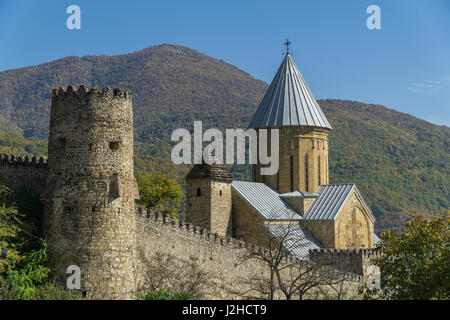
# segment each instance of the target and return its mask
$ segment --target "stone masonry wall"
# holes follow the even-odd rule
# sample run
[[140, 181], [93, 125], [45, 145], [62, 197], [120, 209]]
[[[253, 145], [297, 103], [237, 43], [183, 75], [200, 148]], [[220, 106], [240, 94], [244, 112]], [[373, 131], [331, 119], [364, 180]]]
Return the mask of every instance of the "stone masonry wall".
[[233, 236], [236, 238], [241, 239], [247, 242], [264, 246], [267, 246], [271, 238], [264, 226], [264, 221], [259, 213], [256, 212], [248, 203], [248, 202], [242, 199], [238, 192], [233, 189], [232, 192], [233, 232]]
[[231, 184], [228, 182], [217, 181], [210, 178], [205, 178], [201, 179], [186, 179], [186, 218], [188, 222], [196, 225], [213, 233], [217, 233], [222, 236], [232, 236], [232, 230], [231, 211], [232, 207], [231, 194]]
[[49, 242], [58, 243], [59, 250], [54, 247], [49, 250], [49, 259], [56, 279], [66, 281], [66, 268], [71, 265], [78, 265], [81, 270], [82, 291], [87, 298], [102, 299], [123, 299], [132, 298], [135, 287], [135, 250], [136, 230], [135, 197], [137, 192], [133, 171], [133, 116], [131, 95], [129, 91], [105, 87], [102, 91], [95, 87], [89, 90], [84, 85], [77, 88], [70, 87], [55, 89], [53, 93], [50, 121], [49, 148], [49, 176], [47, 186], [42, 198], [44, 202], [44, 232]]
[[370, 213], [363, 204], [363, 200], [359, 196], [355, 189], [348, 199], [344, 204], [340, 214], [335, 221], [335, 244], [334, 248], [344, 249], [359, 248], [373, 248], [374, 222]]
[[[248, 250], [258, 250], [257, 246], [229, 237], [222, 237], [168, 216], [148, 211], [143, 208], [137, 208], [137, 267], [136, 272], [137, 290], [141, 291], [146, 289], [145, 277], [148, 262], [152, 260], [157, 252], [170, 253], [178, 258], [187, 260], [191, 257], [196, 257], [202, 269], [214, 275], [214, 285], [209, 289], [205, 298], [212, 299], [239, 299], [240, 297], [228, 289], [233, 287], [233, 291], [243, 291], [250, 288], [244, 282], [252, 277], [267, 274], [267, 267], [259, 261], [254, 259], [249, 260], [244, 258]], [[345, 285], [353, 295], [362, 278], [354, 274]]]
[[3, 184], [13, 190], [17, 190], [25, 187], [39, 195], [41, 193], [45, 186], [48, 173], [47, 159], [43, 158], [29, 157], [17, 157], [13, 155], [0, 155], [0, 184]]
[[333, 249], [315, 249], [310, 251], [309, 256], [310, 260], [314, 262], [321, 263], [332, 266], [340, 270], [346, 271], [363, 276], [363, 280], [367, 278], [369, 271], [368, 271], [372, 265], [371, 260], [380, 257], [380, 253], [372, 249], [355, 249], [351, 250]]
[[232, 236], [233, 229], [232, 226], [232, 203], [231, 184], [226, 182], [212, 181], [210, 195], [211, 193], [211, 218], [210, 231], [213, 233], [217, 233], [221, 236]]
[[211, 186], [212, 182], [211, 179], [191, 179], [186, 181], [186, 218], [189, 223], [192, 223], [202, 228], [203, 229], [210, 230], [211, 226]]
[[[254, 182], [262, 182], [270, 184], [272, 187], [282, 193], [298, 190], [305, 190], [313, 193], [320, 185], [328, 184], [329, 179], [328, 164], [328, 136], [329, 130], [319, 128], [296, 126], [286, 126], [284, 127], [272, 127], [279, 129], [279, 169], [278, 174], [271, 176], [262, 176], [260, 173], [261, 164], [252, 165], [252, 174]], [[270, 138], [268, 138], [268, 150], [271, 150], [270, 143]], [[270, 129], [268, 129], [268, 136], [270, 136]], [[305, 162], [307, 162], [307, 171], [306, 169]], [[292, 158], [292, 169], [291, 166], [291, 156]], [[306, 171], [308, 176], [306, 179]]]
[[324, 247], [329, 248], [335, 248], [335, 224], [333, 220], [300, 220], [300, 224], [304, 225], [316, 238], [319, 242], [323, 244]]

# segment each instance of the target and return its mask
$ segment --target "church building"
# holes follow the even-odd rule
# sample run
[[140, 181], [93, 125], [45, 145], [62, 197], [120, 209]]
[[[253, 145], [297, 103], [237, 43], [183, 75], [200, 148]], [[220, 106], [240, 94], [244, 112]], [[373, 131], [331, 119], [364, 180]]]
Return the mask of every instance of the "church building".
[[250, 129], [279, 129], [279, 169], [276, 175], [260, 175], [261, 164], [252, 164], [252, 182], [244, 181], [233, 181], [225, 166], [218, 164], [196, 164], [186, 177], [187, 191], [187, 208], [186, 217], [188, 222], [220, 235], [234, 237], [258, 245], [267, 246], [274, 241], [278, 241], [300, 259], [308, 259], [309, 250], [321, 248], [349, 249], [358, 248], [372, 248], [379, 240], [374, 231], [375, 218], [355, 184], [329, 184], [328, 153], [329, 149], [328, 136], [332, 128], [287, 50], [284, 59], [249, 125]]

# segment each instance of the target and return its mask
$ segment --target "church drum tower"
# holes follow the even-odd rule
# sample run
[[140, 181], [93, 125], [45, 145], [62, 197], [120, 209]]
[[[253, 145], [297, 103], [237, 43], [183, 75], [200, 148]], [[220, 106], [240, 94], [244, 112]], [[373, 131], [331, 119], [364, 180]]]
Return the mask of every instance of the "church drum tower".
[[[290, 55], [288, 47], [285, 57], [264, 97], [250, 123], [249, 128], [255, 129], [259, 134], [259, 129], [279, 129], [279, 173], [271, 176], [260, 174], [260, 163], [252, 165], [252, 180], [269, 184], [275, 189], [282, 193], [300, 190], [311, 192], [315, 192], [319, 185], [324, 185], [329, 183], [328, 158], [328, 133], [332, 128], [307, 85]], [[270, 142], [270, 130], [268, 130], [268, 141]]]

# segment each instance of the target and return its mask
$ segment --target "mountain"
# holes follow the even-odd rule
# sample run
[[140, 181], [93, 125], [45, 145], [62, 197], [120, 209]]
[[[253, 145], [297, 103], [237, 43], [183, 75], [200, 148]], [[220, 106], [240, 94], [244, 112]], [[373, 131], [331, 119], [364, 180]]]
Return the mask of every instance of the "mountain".
[[0, 73], [0, 123], [5, 130], [28, 137], [46, 138], [48, 134], [48, 122], [52, 89], [61, 86], [84, 84], [88, 86], [106, 86], [126, 88], [132, 91], [135, 116], [136, 137], [138, 141], [151, 142], [162, 137], [159, 127], [169, 123], [175, 123], [181, 126], [191, 122], [195, 119], [203, 118], [206, 122], [215, 117], [218, 111], [222, 114], [225, 127], [234, 124], [232, 115], [250, 116], [267, 86], [263, 81], [256, 80], [248, 74], [231, 65], [183, 46], [161, 45], [124, 55], [110, 56], [67, 57], [52, 62], [24, 68], [5, 71]]
[[404, 220], [406, 213], [436, 213], [444, 208], [448, 209], [450, 201], [450, 128], [432, 124], [409, 115], [392, 110], [380, 105], [366, 104], [360, 102], [335, 100], [320, 100], [319, 102], [333, 127], [330, 137], [330, 183], [345, 183], [356, 182], [377, 218], [376, 230], [395, 228]]
[[[10, 150], [16, 153], [41, 153], [45, 149], [48, 132], [49, 114], [52, 89], [60, 86], [75, 85], [123, 87], [131, 90], [133, 96], [135, 135], [135, 162], [138, 169], [165, 172], [179, 179], [182, 184], [188, 166], [174, 166], [170, 160], [170, 152], [173, 145], [170, 141], [170, 135], [175, 128], [186, 128], [192, 131], [194, 120], [203, 120], [203, 128], [246, 128], [268, 86], [265, 82], [255, 79], [245, 72], [220, 60], [214, 59], [187, 47], [163, 44], [128, 54], [112, 56], [67, 57], [51, 62], [29, 67], [0, 72], [0, 130], [0, 152]], [[318, 100], [333, 128], [330, 137], [330, 183], [356, 182], [377, 218], [377, 231], [398, 227], [409, 212], [430, 213], [449, 206], [450, 127], [435, 125], [408, 115], [381, 106], [352, 101], [330, 100]], [[236, 179], [250, 179], [249, 167], [235, 165], [231, 170]]]
[[8, 133], [0, 130], [0, 154], [9, 154], [35, 156], [39, 157], [46, 156], [48, 147], [48, 143], [44, 140], [32, 139], [27, 139], [23, 137]]

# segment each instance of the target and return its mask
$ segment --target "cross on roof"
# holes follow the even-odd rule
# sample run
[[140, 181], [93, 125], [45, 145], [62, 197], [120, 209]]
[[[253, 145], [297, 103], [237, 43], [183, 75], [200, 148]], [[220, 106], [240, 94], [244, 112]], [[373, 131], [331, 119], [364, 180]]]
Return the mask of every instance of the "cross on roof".
[[286, 42], [284, 44], [286, 47], [286, 54], [289, 54], [289, 51], [291, 42], [287, 39], [286, 38]]

